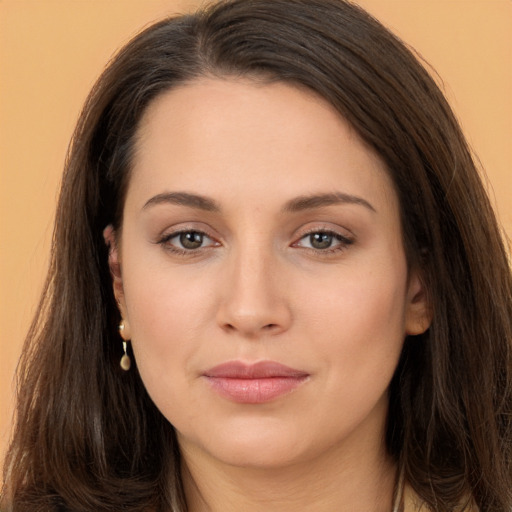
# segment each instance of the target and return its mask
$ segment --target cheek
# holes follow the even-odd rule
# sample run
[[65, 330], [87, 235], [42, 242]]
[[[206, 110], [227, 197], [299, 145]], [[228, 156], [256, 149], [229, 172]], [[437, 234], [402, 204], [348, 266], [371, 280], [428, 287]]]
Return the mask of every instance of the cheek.
[[187, 272], [152, 264], [146, 257], [147, 265], [137, 265], [136, 253], [133, 258], [126, 259], [124, 285], [127, 309], [132, 335], [132, 345], [138, 368], [145, 386], [155, 402], [164, 413], [171, 403], [175, 403], [187, 385], [191, 376], [190, 369], [193, 365], [194, 356], [204, 343], [205, 335], [211, 328], [213, 313], [213, 299], [210, 291], [213, 287], [207, 284], [202, 273], [193, 279], [187, 278]]
[[298, 305], [302, 310], [302, 314], [309, 317], [308, 323], [316, 329], [332, 331], [333, 335], [344, 336], [347, 331], [365, 333], [375, 332], [383, 335], [370, 337], [365, 342], [370, 343], [377, 338], [386, 338], [385, 333], [391, 330], [404, 334], [406, 274], [405, 264], [399, 269], [394, 267], [382, 268], [371, 268], [365, 267], [358, 269], [351, 268], [349, 272], [340, 272], [338, 276], [328, 276], [324, 279], [318, 279], [313, 283], [306, 283], [297, 291]]
[[404, 261], [403, 265], [385, 268], [363, 267], [340, 275], [335, 284], [330, 280], [318, 280], [315, 287], [305, 287], [297, 291], [298, 304], [301, 308], [302, 328], [307, 334], [307, 339], [313, 340], [312, 345], [315, 357], [321, 357], [324, 365], [329, 368], [328, 377], [330, 384], [325, 385], [335, 393], [340, 389], [354, 389], [360, 392], [381, 393], [385, 390], [395, 370], [405, 337], [405, 313], [406, 267]]
[[172, 273], [155, 273], [140, 281], [140, 286], [133, 286], [133, 282], [127, 289], [127, 304], [134, 338], [155, 339], [163, 338], [172, 339], [186, 333], [192, 335], [205, 321], [205, 317], [210, 315], [211, 307], [209, 306], [211, 299], [208, 288], [203, 281], [180, 279], [179, 275], [173, 278]]
[[[271, 288], [292, 311], [293, 323], [276, 346], [276, 357], [302, 365], [316, 375], [314, 394], [307, 406], [311, 411], [310, 417], [322, 422], [326, 430], [337, 436], [340, 428], [349, 429], [369, 413], [385, 392], [396, 366], [403, 342], [406, 277], [406, 266], [403, 258], [390, 259], [389, 255], [355, 260], [353, 264], [326, 265], [317, 270], [288, 264], [280, 273], [280, 285]], [[201, 421], [199, 411], [204, 411], [204, 394], [196, 383], [197, 360], [210, 361], [218, 350], [223, 350], [223, 357], [233, 357], [232, 339], [228, 345], [215, 320], [220, 299], [230, 293], [229, 283], [222, 279], [223, 271], [214, 265], [173, 267], [132, 250], [124, 265], [124, 285], [134, 353], [138, 368], [148, 392], [159, 409], [179, 430]]]
[[319, 423], [328, 442], [338, 439], [358, 429], [369, 418], [384, 415], [387, 408], [387, 390], [398, 363], [404, 340], [404, 303], [403, 286], [397, 285], [396, 281], [385, 276], [378, 277], [365, 273], [351, 273], [335, 288], [324, 287], [323, 293], [302, 294], [303, 310], [302, 330], [306, 333], [302, 338], [307, 345], [303, 351], [309, 360], [314, 361], [319, 393], [316, 393], [309, 408], [307, 427], [315, 431], [315, 422]]

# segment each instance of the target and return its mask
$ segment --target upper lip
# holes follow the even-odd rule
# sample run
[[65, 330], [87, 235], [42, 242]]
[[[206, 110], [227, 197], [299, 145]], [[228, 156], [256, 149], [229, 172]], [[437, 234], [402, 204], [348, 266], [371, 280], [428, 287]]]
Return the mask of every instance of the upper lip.
[[229, 361], [218, 365], [204, 372], [204, 376], [214, 378], [249, 379], [257, 379], [283, 377], [294, 378], [302, 378], [308, 376], [307, 372], [295, 369], [277, 362], [271, 361], [262, 361], [255, 363], [245, 363], [241, 361]]

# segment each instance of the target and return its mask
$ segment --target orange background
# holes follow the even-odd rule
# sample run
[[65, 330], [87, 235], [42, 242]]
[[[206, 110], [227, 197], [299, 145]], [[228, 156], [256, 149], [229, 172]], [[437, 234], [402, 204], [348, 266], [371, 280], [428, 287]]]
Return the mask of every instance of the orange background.
[[[91, 86], [113, 52], [127, 41], [145, 25], [166, 15], [186, 10], [205, 2], [166, 0], [0, 0], [0, 462], [7, 443], [12, 412], [13, 376], [23, 339], [36, 306], [47, 265], [55, 203], [66, 147], [82, 104]], [[417, 50], [437, 71], [444, 81], [443, 87], [461, 122], [471, 144], [480, 159], [494, 190], [495, 202], [506, 231], [512, 236], [512, 207], [510, 199], [512, 188], [512, 0], [358, 0], [361, 4]]]

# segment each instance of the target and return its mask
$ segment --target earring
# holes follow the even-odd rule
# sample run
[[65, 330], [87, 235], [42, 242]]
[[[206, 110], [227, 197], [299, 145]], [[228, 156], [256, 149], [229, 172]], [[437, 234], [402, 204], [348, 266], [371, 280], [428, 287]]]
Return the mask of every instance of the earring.
[[[127, 353], [127, 344], [126, 339], [125, 341], [123, 337], [122, 345], [123, 344], [124, 355], [122, 357], [120, 361], [120, 365], [121, 367], [124, 371], [128, 371], [130, 369], [131, 365], [131, 360], [128, 354]], [[119, 325], [119, 329], [121, 336], [121, 338], [125, 327], [124, 322], [120, 322], [122, 323]]]

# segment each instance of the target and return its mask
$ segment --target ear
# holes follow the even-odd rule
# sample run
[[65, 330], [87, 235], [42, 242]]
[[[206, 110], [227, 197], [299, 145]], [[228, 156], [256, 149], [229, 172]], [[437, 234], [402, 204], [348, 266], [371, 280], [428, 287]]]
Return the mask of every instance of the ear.
[[405, 319], [405, 330], [407, 335], [418, 335], [423, 333], [431, 326], [433, 315], [431, 305], [429, 302], [426, 290], [418, 271], [411, 271], [409, 278], [407, 294], [407, 303]]
[[108, 259], [110, 273], [112, 278], [113, 290], [115, 298], [116, 299], [124, 327], [120, 332], [121, 337], [126, 341], [131, 340], [131, 335], [126, 307], [121, 270], [120, 255], [118, 243], [118, 238], [112, 225], [110, 224], [103, 230], [103, 236], [106, 244], [109, 250]]

